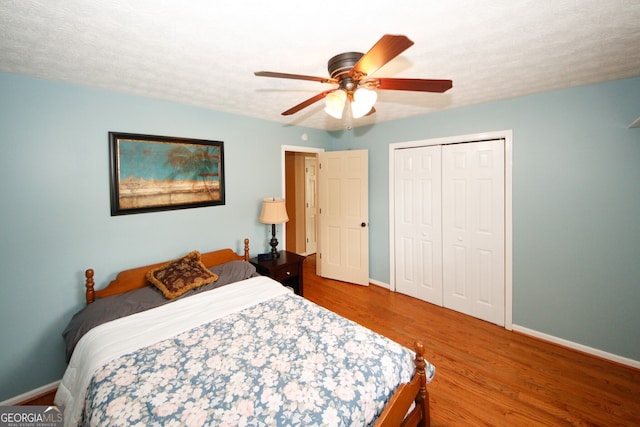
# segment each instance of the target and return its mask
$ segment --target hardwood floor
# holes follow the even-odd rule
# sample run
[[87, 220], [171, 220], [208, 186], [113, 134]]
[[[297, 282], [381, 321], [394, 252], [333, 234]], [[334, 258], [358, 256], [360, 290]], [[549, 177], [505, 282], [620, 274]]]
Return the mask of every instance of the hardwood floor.
[[429, 386], [432, 426], [469, 426], [474, 425], [497, 426], [640, 426], [640, 371], [507, 330], [501, 327], [376, 286], [364, 287], [321, 278], [315, 275], [315, 257], [310, 255], [304, 263], [304, 285], [306, 298], [411, 348], [415, 339], [425, 343], [427, 359], [436, 366], [436, 376]]
[[18, 405], [26, 405], [45, 406], [49, 406], [53, 405], [53, 403], [57, 389], [55, 389], [32, 398], [24, 402], [19, 403]]

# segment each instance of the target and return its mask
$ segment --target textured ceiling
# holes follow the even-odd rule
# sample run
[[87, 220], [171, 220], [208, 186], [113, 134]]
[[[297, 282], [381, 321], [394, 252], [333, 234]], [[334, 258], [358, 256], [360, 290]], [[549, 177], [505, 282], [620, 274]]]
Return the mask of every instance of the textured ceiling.
[[416, 43], [373, 75], [379, 77], [453, 79], [453, 88], [444, 94], [391, 91], [380, 91], [375, 114], [352, 122], [356, 126], [403, 118], [436, 111], [568, 87], [640, 76], [640, 0], [435, 0], [347, 2], [328, 0], [322, 2], [238, 0], [221, 2], [209, 0], [1, 0], [0, 5], [0, 71], [125, 92], [295, 125], [331, 130], [347, 127], [347, 122], [326, 116], [321, 101], [287, 118], [279, 113], [332, 86], [315, 82], [255, 77], [253, 71], [265, 70], [325, 77], [328, 58], [345, 51], [366, 51], [384, 34], [404, 34]]

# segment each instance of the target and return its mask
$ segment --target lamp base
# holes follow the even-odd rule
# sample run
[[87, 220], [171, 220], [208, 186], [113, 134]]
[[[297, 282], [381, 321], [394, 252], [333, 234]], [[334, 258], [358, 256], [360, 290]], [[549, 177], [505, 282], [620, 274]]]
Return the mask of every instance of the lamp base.
[[270, 253], [273, 259], [274, 258], [278, 258], [279, 254], [277, 250], [278, 241], [276, 237], [276, 225], [272, 223], [272, 238], [271, 238], [269, 243], [271, 247], [271, 251]]

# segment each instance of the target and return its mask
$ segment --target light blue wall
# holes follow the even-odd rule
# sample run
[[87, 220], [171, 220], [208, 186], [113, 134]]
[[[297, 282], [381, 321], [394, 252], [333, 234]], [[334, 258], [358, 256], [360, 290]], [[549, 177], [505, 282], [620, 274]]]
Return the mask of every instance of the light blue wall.
[[389, 284], [388, 147], [390, 143], [512, 129], [513, 133], [513, 320], [514, 324], [635, 360], [640, 360], [640, 172], [640, 128], [627, 128], [640, 114], [640, 77], [597, 85], [564, 90], [436, 113], [333, 134], [333, 149], [369, 149], [370, 249], [370, 277]]
[[[329, 146], [330, 138], [324, 131], [289, 126], [155, 100], [0, 73], [0, 193], [2, 197], [0, 228], [0, 402], [61, 378], [65, 366], [61, 333], [72, 314], [83, 305], [83, 270], [90, 267], [96, 270], [96, 285], [102, 288], [118, 270], [179, 256], [193, 249], [204, 251], [226, 247], [242, 250], [242, 238], [250, 237], [254, 253], [267, 251], [267, 229], [257, 222], [261, 197], [281, 194], [281, 145]], [[220, 206], [114, 217], [110, 216], [108, 131], [114, 131], [218, 140], [224, 141], [226, 176], [226, 206]], [[308, 134], [308, 141], [303, 144], [300, 137], [303, 132]]]
[[[368, 148], [370, 179], [370, 277], [381, 282], [389, 282], [388, 211], [388, 144], [395, 142], [513, 129], [513, 252], [514, 324], [640, 361], [640, 309], [640, 130], [626, 127], [640, 115], [640, 79], [623, 80], [448, 111], [331, 134], [154, 100], [0, 73], [0, 193], [2, 197], [0, 233], [0, 401], [60, 379], [64, 368], [61, 332], [74, 311], [83, 305], [83, 269], [95, 268], [98, 288], [113, 278], [104, 276], [126, 268], [173, 257], [192, 249], [205, 250], [228, 246], [240, 249], [242, 237], [252, 238], [254, 252], [266, 250], [255, 242], [266, 242], [266, 229], [256, 222], [261, 197], [281, 194], [280, 146], [284, 144], [340, 149]], [[227, 204], [222, 206], [116, 217], [109, 216], [108, 130], [220, 140], [225, 142]], [[299, 135], [307, 133], [310, 139], [303, 144]]]

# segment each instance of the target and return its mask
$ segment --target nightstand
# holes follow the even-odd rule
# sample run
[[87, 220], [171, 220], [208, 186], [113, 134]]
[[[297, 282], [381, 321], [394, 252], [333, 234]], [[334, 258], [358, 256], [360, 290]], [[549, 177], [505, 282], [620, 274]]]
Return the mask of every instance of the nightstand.
[[279, 257], [266, 260], [260, 260], [256, 257], [250, 259], [250, 263], [256, 267], [256, 271], [260, 274], [271, 278], [280, 282], [284, 285], [292, 288], [296, 294], [303, 296], [303, 279], [302, 264], [306, 257], [287, 251], [279, 251]]

